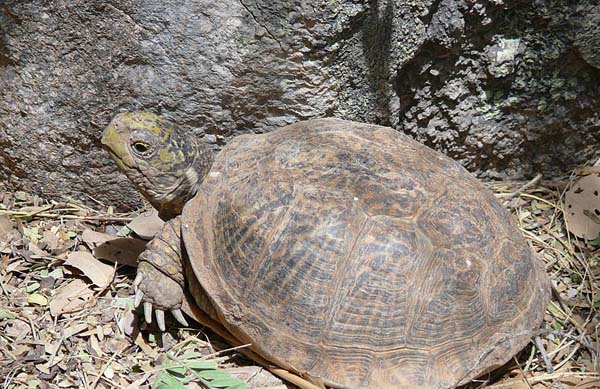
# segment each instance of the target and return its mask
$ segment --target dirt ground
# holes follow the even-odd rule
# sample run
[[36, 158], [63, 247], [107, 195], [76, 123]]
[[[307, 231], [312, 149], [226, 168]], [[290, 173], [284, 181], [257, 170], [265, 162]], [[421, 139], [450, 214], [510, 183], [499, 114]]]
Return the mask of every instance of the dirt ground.
[[[220, 388], [293, 388], [242, 356], [210, 331], [196, 324], [182, 329], [169, 317], [167, 332], [162, 336], [154, 324], [147, 326], [133, 310], [132, 282], [138, 253], [160, 224], [155, 218], [146, 214], [116, 214], [110, 206], [98, 203], [92, 208], [69, 199], [41, 199], [22, 192], [0, 192], [0, 383], [3, 388], [136, 388], [140, 387], [173, 388], [198, 386]], [[524, 235], [544, 262], [557, 294], [547, 308], [544, 326], [530, 345], [506, 365], [468, 386], [496, 388], [600, 388], [600, 335], [600, 239], [586, 242], [571, 235], [564, 225], [562, 198], [570, 180], [556, 182], [496, 183], [488, 185], [516, 218]]]

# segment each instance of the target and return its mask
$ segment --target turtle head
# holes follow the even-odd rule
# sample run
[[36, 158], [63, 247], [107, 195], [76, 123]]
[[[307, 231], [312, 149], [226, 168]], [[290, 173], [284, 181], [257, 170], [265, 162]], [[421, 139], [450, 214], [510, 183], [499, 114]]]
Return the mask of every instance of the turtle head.
[[165, 220], [172, 218], [180, 214], [185, 203], [195, 195], [198, 188], [210, 168], [212, 161], [212, 154], [208, 148], [189, 133], [182, 130], [172, 123], [154, 114], [145, 112], [119, 113], [103, 132], [102, 143], [118, 166], [128, 177], [143, 195], [159, 212], [159, 216]]

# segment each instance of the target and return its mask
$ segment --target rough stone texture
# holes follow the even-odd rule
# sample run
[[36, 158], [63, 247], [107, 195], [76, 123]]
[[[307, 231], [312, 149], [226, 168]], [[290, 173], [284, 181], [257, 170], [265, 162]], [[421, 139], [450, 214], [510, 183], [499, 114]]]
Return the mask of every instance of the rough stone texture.
[[571, 3], [546, 0], [522, 1], [412, 0], [405, 1], [253, 0], [127, 0], [85, 1], [0, 0], [0, 185], [48, 195], [90, 196], [108, 203], [136, 205], [139, 198], [112, 165], [98, 143], [101, 130], [118, 110], [149, 109], [189, 127], [217, 148], [239, 133], [266, 131], [304, 118], [331, 116], [390, 125], [451, 156], [484, 178], [525, 178], [541, 171], [547, 177], [556, 176], [589, 159], [600, 141], [600, 48], [599, 9], [594, 0]]

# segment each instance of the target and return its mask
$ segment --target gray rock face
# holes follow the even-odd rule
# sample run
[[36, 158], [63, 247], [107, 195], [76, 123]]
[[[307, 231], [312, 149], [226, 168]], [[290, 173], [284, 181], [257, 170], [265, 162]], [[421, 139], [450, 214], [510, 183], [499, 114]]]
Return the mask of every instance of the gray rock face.
[[0, 184], [49, 196], [90, 196], [105, 203], [137, 206], [139, 197], [115, 168], [99, 145], [101, 130], [119, 110], [151, 110], [188, 127], [218, 149], [236, 134], [267, 131], [300, 120], [326, 115], [392, 126], [451, 156], [482, 177], [493, 178], [525, 178], [541, 171], [546, 177], [556, 176], [589, 159], [600, 141], [600, 81], [598, 7], [590, 0], [571, 5], [542, 0], [526, 5], [500, 0], [473, 2], [462, 0], [359, 1], [205, 0], [118, 0], [74, 2], [67, 0], [0, 0]]

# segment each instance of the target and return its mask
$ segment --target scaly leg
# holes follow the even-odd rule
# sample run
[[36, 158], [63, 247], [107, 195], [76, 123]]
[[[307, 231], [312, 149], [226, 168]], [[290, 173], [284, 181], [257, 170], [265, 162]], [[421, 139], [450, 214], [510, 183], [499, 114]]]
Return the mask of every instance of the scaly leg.
[[142, 301], [144, 305], [144, 314], [146, 322], [150, 323], [152, 319], [152, 309], [154, 308], [158, 326], [161, 331], [165, 331], [164, 311], [170, 310], [175, 318], [184, 326], [188, 325], [180, 309], [184, 298], [185, 280], [182, 261], [181, 225], [180, 216], [168, 221], [157, 236], [149, 242], [145, 251], [140, 254], [137, 274], [134, 283], [135, 291], [135, 305], [138, 306]]

